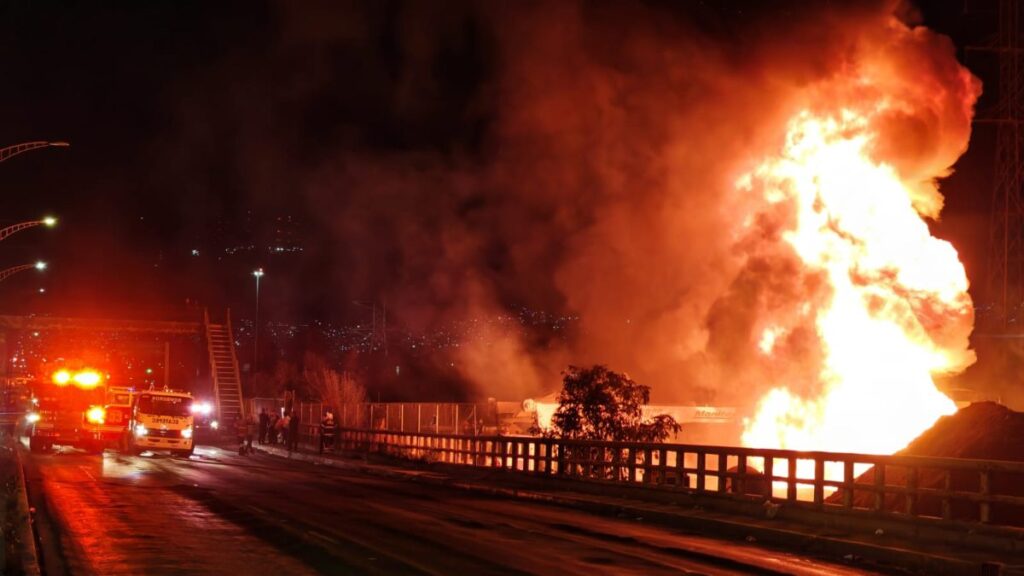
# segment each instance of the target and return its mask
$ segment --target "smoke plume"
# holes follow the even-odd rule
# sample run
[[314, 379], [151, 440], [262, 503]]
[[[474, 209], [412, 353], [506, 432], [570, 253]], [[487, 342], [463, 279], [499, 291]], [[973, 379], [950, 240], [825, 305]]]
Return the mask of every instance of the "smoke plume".
[[[293, 162], [297, 183], [324, 235], [324, 248], [342, 254], [324, 282], [337, 301], [383, 293], [396, 326], [427, 332], [476, 323], [475, 337], [452, 347], [440, 362], [456, 367], [476, 395], [517, 398], [554, 391], [567, 364], [603, 363], [653, 387], [655, 402], [751, 403], [775, 384], [813, 393], [823, 353], [812, 320], [800, 319], [801, 309], [830, 297], [820, 272], [806, 269], [784, 237], [797, 215], [790, 204], [770, 204], [740, 180], [784, 145], [788, 123], [797, 114], [885, 101], [885, 110], [872, 120], [877, 135], [870, 151], [915, 185], [913, 203], [923, 216], [938, 218], [943, 202], [936, 183], [966, 147], [978, 82], [957, 63], [951, 41], [913, 24], [913, 12], [894, 2], [727, 4], [713, 7], [670, 3], [471, 3], [448, 6], [411, 2], [377, 7], [325, 4], [314, 18], [282, 4], [277, 70], [294, 65], [305, 72], [286, 75], [284, 102], [298, 101], [321, 116], [334, 142], [333, 152]], [[525, 308], [576, 318], [567, 335], [503, 329], [486, 321]], [[970, 317], [951, 325], [924, 322], [930, 337], [957, 351], [956, 370], [973, 361], [967, 346]], [[770, 364], [760, 352], [767, 316], [788, 321]], [[370, 109], [369, 117], [332, 130], [330, 117], [355, 102]], [[322, 96], [328, 85], [347, 95], [334, 105]], [[925, 317], [928, 311], [910, 306], [909, 313]], [[360, 62], [352, 54], [376, 54]]]

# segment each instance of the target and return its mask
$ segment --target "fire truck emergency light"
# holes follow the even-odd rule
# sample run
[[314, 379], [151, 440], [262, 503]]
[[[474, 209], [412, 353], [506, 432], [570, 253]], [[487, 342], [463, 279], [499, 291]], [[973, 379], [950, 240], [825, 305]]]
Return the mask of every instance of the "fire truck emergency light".
[[72, 379], [76, 385], [82, 388], [94, 388], [101, 382], [102, 378], [99, 373], [91, 370], [85, 370], [75, 374]]
[[92, 406], [86, 413], [86, 418], [88, 422], [95, 424], [103, 424], [105, 420], [105, 409], [100, 406]]
[[53, 373], [52, 378], [53, 383], [59, 386], [65, 386], [72, 383], [76, 386], [83, 389], [91, 389], [97, 387], [102, 381], [102, 375], [94, 370], [84, 370], [73, 373], [66, 369], [62, 369]]

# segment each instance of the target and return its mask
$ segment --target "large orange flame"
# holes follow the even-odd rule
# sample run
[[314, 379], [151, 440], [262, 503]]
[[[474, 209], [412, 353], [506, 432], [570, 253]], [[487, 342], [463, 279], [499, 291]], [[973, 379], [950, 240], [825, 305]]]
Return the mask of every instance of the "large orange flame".
[[[790, 203], [795, 213], [793, 224], [782, 235], [808, 270], [821, 276], [829, 288], [823, 303], [803, 307], [804, 322], [812, 322], [821, 346], [822, 360], [816, 394], [802, 396], [784, 385], [772, 389], [760, 399], [755, 416], [746, 422], [743, 443], [750, 446], [885, 454], [899, 450], [942, 416], [956, 411], [954, 403], [935, 388], [932, 375], [964, 368], [964, 350], [948, 345], [936, 334], [944, 321], [971, 322], [973, 313], [965, 270], [951, 244], [933, 237], [915, 202], [916, 183], [903, 181], [895, 168], [873, 157], [874, 117], [887, 109], [884, 101], [873, 107], [824, 113], [799, 112], [789, 123], [785, 144], [777, 156], [768, 159], [739, 181], [740, 188], [760, 191], [769, 204]], [[775, 343], [787, 334], [787, 325], [767, 324], [757, 346], [768, 357], [775, 353]]]

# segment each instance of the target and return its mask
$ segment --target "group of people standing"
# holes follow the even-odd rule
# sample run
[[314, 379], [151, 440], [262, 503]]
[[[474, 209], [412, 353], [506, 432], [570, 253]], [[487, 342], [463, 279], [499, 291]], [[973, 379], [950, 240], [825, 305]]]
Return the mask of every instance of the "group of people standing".
[[299, 429], [300, 422], [298, 415], [287, 411], [282, 417], [274, 413], [268, 413], [264, 407], [260, 412], [258, 422], [258, 444], [284, 444], [290, 452], [298, 449]]
[[[300, 421], [298, 415], [291, 412], [286, 412], [280, 416], [274, 413], [269, 413], [263, 407], [258, 416], [258, 422], [252, 415], [245, 422], [240, 418], [236, 421], [236, 425], [242, 453], [251, 451], [254, 435], [259, 444], [284, 444], [289, 451], [298, 451]], [[319, 427], [318, 441], [320, 454], [326, 449], [334, 449], [337, 432], [337, 423], [332, 412], [328, 410], [324, 414]]]

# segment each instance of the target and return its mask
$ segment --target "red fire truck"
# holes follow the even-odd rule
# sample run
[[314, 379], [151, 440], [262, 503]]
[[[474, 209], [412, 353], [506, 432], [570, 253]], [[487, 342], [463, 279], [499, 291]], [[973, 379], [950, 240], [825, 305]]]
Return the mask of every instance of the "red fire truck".
[[53, 372], [49, 380], [38, 379], [32, 388], [31, 408], [26, 418], [31, 451], [47, 451], [54, 445], [63, 445], [101, 452], [105, 447], [114, 446], [123, 435], [128, 422], [130, 410], [130, 392], [125, 394], [124, 404], [119, 404], [118, 389], [107, 389], [104, 375], [93, 368], [61, 368]]
[[105, 403], [101, 406], [91, 404], [86, 413], [83, 430], [83, 447], [90, 451], [101, 452], [107, 448], [121, 448], [130, 419], [132, 408], [132, 400], [135, 394], [134, 389], [125, 387], [116, 387], [107, 385], [105, 389]]

